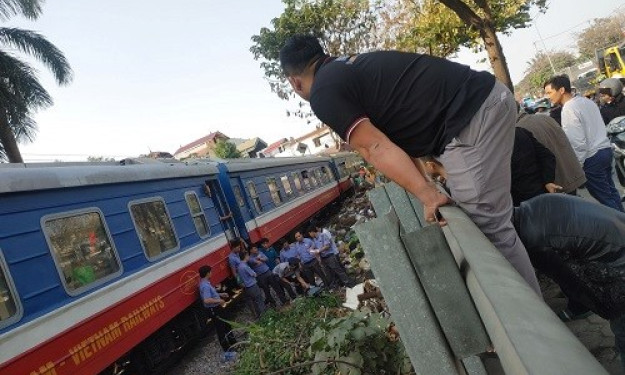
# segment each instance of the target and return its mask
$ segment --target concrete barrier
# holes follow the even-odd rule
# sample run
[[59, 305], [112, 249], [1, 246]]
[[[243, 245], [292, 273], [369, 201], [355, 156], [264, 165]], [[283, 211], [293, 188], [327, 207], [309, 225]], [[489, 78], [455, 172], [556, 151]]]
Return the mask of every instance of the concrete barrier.
[[463, 211], [456, 207], [444, 207], [439, 210], [449, 224], [441, 230], [438, 226], [424, 226], [423, 209], [419, 201], [393, 183], [368, 192], [378, 218], [357, 226], [356, 230], [400, 333], [408, 354], [418, 374], [494, 374], [502, 371], [483, 367], [481, 359], [491, 340], [505, 374], [568, 375], [608, 374], [605, 370], [514, 269], [466, 215]]

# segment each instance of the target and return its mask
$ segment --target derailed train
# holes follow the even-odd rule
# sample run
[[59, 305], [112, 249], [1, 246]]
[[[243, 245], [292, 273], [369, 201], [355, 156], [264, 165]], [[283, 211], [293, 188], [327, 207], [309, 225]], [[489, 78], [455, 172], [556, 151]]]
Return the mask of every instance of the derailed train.
[[255, 241], [267, 236], [272, 243], [292, 230], [352, 187], [349, 176], [360, 163], [360, 158], [351, 152], [328, 157], [276, 158], [184, 163], [177, 162], [125, 163], [62, 163], [50, 165], [3, 165], [0, 169], [0, 375], [52, 375], [122, 373], [131, 365], [132, 373], [158, 373], [169, 363], [171, 356], [197, 337], [205, 325], [204, 315], [197, 301], [198, 266], [205, 264], [213, 266], [212, 281], [218, 284], [230, 276], [227, 264], [228, 239], [236, 236]]

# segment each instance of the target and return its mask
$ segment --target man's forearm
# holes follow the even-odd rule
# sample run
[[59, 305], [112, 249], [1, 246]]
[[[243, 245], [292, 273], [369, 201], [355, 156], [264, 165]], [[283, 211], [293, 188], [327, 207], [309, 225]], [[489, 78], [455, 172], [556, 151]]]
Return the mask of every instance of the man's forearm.
[[421, 172], [416, 166], [411, 158], [402, 150], [398, 146], [387, 140], [366, 148], [357, 149], [365, 159], [386, 176], [413, 194], [425, 204], [431, 199], [431, 195], [439, 192], [430, 185]]

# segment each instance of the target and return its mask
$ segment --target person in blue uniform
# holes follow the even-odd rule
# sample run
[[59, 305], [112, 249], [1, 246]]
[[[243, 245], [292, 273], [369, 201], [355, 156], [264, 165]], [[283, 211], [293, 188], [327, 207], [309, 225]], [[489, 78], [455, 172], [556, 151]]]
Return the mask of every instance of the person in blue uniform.
[[280, 300], [282, 305], [286, 304], [288, 302], [284, 291], [277, 277], [272, 273], [272, 269], [268, 264], [268, 259], [264, 254], [260, 253], [258, 248], [261, 244], [253, 244], [250, 248], [250, 252], [248, 264], [256, 274], [258, 284], [262, 289], [265, 295], [265, 303], [275, 307], [276, 303], [271, 293], [270, 288], [274, 290]]
[[239, 254], [241, 262], [239, 263], [237, 271], [240, 278], [245, 289], [245, 293], [246, 297], [252, 304], [255, 316], [258, 319], [266, 309], [263, 296], [261, 290], [258, 285], [256, 277], [256, 273], [252, 270], [248, 264], [249, 259], [249, 255], [246, 251]]
[[331, 284], [316, 257], [317, 251], [315, 251], [313, 240], [304, 237], [300, 231], [295, 233], [295, 242], [292, 246], [297, 250], [302, 267], [302, 273], [307, 282], [315, 286], [315, 275], [319, 277], [323, 282], [324, 286], [329, 288]]
[[231, 331], [232, 329], [229, 323], [223, 320], [224, 314], [222, 306], [228, 297], [228, 293], [218, 293], [210, 281], [211, 267], [207, 265], [203, 265], [198, 270], [200, 278], [199, 287], [200, 296], [202, 303], [213, 323], [215, 327], [219, 342], [224, 352], [229, 352], [231, 347], [236, 343], [236, 341]]
[[278, 242], [280, 250], [280, 262], [286, 262], [291, 258], [299, 258], [298, 250], [285, 239], [282, 239], [278, 241]]
[[326, 234], [319, 232], [315, 226], [311, 226], [307, 230], [309, 234], [310, 238], [313, 242], [314, 249], [318, 251], [321, 262], [326, 271], [330, 289], [336, 287], [339, 281], [343, 286], [353, 287], [353, 283], [349, 278], [339, 263], [337, 258], [338, 250], [333, 242]]
[[270, 241], [266, 238], [262, 238], [259, 242], [259, 251], [267, 257], [267, 265], [271, 268], [275, 267], [279, 262], [279, 256], [278, 252], [273, 248], [275, 247], [270, 246]]
[[[238, 267], [240, 263], [240, 254], [242, 250], [242, 244], [240, 239], [236, 238], [229, 241], [229, 246], [230, 244], [231, 251], [228, 256], [228, 263], [230, 267], [233, 277], [238, 278]], [[240, 280], [236, 280], [239, 285], [241, 284]]]

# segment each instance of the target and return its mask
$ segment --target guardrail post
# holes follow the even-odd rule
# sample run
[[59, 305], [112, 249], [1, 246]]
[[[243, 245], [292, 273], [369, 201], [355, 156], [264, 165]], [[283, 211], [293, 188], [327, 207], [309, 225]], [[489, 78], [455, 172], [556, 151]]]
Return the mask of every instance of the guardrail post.
[[[382, 215], [378, 209], [378, 218], [356, 226], [355, 230], [361, 242], [365, 248], [385, 300], [393, 312], [393, 319], [396, 323], [408, 355], [414, 367], [418, 374], [437, 375], [448, 375], [457, 373], [455, 362], [446, 341], [441, 332], [436, 319], [410, 261], [400, 237], [400, 227], [398, 219], [394, 211], [389, 206], [389, 213]], [[383, 189], [377, 196], [373, 195], [372, 200], [389, 201]]]

